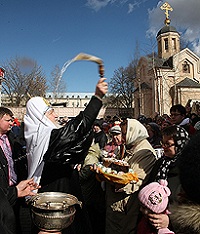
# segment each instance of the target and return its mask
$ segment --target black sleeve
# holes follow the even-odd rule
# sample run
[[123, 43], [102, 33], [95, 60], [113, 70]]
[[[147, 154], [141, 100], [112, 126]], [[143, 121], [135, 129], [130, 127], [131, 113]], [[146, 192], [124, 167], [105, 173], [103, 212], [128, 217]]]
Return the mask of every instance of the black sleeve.
[[78, 163], [84, 159], [92, 141], [92, 127], [102, 105], [102, 101], [96, 97], [94, 95], [83, 112], [82, 112], [72, 120], [71, 120], [63, 127], [59, 129], [54, 129], [51, 134], [49, 146], [47, 151], [44, 156], [44, 160], [50, 162], [73, 163]]
[[10, 186], [6, 189], [1, 188], [3, 192], [11, 206], [13, 206], [15, 203], [17, 199], [17, 188], [14, 186]]

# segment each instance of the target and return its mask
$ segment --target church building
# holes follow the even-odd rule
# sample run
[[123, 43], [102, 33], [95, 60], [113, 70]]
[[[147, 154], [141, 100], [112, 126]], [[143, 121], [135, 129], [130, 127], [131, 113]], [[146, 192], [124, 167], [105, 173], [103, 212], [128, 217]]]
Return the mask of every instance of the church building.
[[200, 58], [188, 48], [181, 50], [180, 45], [180, 35], [174, 27], [170, 25], [169, 12], [173, 10], [170, 5], [166, 2], [160, 8], [165, 11], [166, 18], [165, 21], [165, 25], [156, 35], [158, 51], [158, 58], [150, 57], [141, 57], [139, 61], [137, 77], [134, 84], [136, 88], [134, 94], [135, 109], [134, 110], [136, 119], [140, 115], [144, 115], [151, 118], [155, 112], [159, 112], [160, 115], [166, 114], [170, 115], [170, 107], [173, 105], [178, 104], [194, 106], [194, 104], [200, 102]]

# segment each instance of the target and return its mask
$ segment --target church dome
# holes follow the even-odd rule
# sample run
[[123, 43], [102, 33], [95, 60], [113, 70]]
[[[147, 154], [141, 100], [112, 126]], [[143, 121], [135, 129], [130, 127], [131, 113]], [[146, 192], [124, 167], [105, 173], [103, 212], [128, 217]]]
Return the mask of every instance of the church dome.
[[169, 25], [165, 25], [162, 29], [161, 28], [159, 32], [158, 32], [156, 37], [157, 37], [162, 34], [169, 32], [174, 32], [178, 33], [175, 27]]

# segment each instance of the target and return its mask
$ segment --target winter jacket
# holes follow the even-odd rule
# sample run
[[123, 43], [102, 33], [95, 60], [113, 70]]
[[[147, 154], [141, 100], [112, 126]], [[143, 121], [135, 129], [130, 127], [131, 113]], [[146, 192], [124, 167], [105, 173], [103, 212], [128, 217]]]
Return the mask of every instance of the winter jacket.
[[[4, 189], [0, 188], [0, 233], [3, 234], [15, 234], [16, 232], [16, 225], [14, 212], [12, 207], [11, 204], [13, 204], [17, 197], [17, 192], [15, 187], [9, 187], [8, 189]], [[11, 195], [12, 193], [12, 197]]]

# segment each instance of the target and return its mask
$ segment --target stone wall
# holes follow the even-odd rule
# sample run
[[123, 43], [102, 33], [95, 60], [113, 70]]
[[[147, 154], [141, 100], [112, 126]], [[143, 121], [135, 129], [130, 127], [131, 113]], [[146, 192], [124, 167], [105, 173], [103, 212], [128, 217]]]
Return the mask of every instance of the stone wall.
[[[69, 117], [73, 117], [79, 114], [79, 113], [85, 109], [85, 107], [83, 108], [75, 107], [77, 108], [69, 107], [54, 107], [55, 110], [58, 116], [62, 117], [65, 116]], [[20, 107], [14, 108], [16, 107], [12, 107], [8, 109], [11, 109], [14, 114], [14, 117], [18, 118], [20, 122], [23, 121], [24, 116], [26, 112], [26, 111], [25, 107]], [[105, 110], [107, 114], [108, 113], [105, 108], [102, 108], [99, 113], [98, 118], [103, 118], [105, 114]]]

